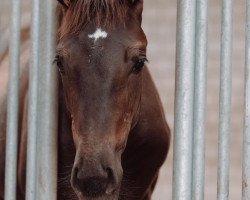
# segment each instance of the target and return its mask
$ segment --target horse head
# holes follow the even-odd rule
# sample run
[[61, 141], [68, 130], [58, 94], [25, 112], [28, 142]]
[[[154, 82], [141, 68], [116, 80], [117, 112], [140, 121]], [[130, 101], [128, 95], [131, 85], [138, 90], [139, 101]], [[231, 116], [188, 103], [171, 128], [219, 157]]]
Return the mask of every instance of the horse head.
[[117, 199], [119, 194], [119, 189], [123, 174], [121, 162], [121, 156], [125, 148], [129, 133], [137, 123], [140, 104], [143, 68], [147, 60], [146, 53], [147, 39], [141, 27], [141, 23], [143, 6], [143, 0], [60, 0], [58, 6], [60, 7], [58, 36], [58, 40], [56, 52], [56, 63], [60, 72], [67, 109], [71, 113], [72, 133], [73, 139], [76, 150], [75, 159], [71, 177], [71, 184], [79, 199]]

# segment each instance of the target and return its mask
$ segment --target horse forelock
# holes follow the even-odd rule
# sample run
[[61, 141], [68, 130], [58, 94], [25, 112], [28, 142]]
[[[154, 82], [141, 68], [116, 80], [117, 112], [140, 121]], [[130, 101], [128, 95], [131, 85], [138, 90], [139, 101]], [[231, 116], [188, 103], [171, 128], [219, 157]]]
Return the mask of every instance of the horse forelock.
[[58, 12], [59, 24], [60, 28], [59, 29], [59, 39], [66, 35], [71, 34], [76, 34], [86, 26], [89, 22], [95, 23], [96, 26], [100, 26], [102, 25], [106, 27], [111, 28], [115, 25], [122, 23], [126, 24], [125, 23], [129, 10], [129, 4], [127, 0], [69, 0], [69, 6], [66, 10], [62, 11], [64, 8], [60, 7], [60, 12]]

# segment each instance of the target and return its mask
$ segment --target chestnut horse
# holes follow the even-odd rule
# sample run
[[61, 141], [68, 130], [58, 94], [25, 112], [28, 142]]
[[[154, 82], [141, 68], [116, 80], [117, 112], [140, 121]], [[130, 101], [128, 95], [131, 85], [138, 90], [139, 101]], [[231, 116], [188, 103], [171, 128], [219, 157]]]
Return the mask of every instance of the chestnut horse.
[[[63, 200], [69, 199], [92, 200], [150, 200], [154, 189], [160, 168], [166, 158], [168, 152], [170, 139], [170, 131], [166, 122], [160, 99], [154, 84], [145, 63], [147, 62], [146, 52], [147, 42], [146, 37], [141, 27], [143, 4], [143, 0], [60, 0], [57, 9], [57, 13], [59, 26], [55, 62], [59, 70], [59, 145], [58, 150], [59, 154], [58, 169], [58, 199]], [[25, 190], [25, 171], [26, 153], [28, 76], [22, 76], [21, 81], [21, 87], [20, 116], [20, 142], [18, 164], [18, 199], [24, 199]], [[4, 159], [4, 138], [0, 143], [0, 199], [3, 199]], [[0, 110], [0, 139], [5, 137], [5, 127], [6, 111]], [[5, 97], [1, 97], [1, 108], [6, 102]]]

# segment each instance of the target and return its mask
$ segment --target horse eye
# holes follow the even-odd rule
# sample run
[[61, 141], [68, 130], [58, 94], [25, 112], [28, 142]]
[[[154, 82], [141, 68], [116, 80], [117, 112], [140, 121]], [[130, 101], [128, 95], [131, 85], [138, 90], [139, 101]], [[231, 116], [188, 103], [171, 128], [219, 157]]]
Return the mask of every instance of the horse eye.
[[140, 59], [136, 61], [133, 67], [133, 68], [132, 72], [136, 74], [140, 72], [143, 68], [145, 64], [145, 62], [148, 60], [145, 58], [141, 59]]
[[60, 56], [56, 56], [54, 62], [57, 66], [59, 70], [60, 73], [63, 74], [65, 73], [63, 64], [62, 63], [59, 57]]

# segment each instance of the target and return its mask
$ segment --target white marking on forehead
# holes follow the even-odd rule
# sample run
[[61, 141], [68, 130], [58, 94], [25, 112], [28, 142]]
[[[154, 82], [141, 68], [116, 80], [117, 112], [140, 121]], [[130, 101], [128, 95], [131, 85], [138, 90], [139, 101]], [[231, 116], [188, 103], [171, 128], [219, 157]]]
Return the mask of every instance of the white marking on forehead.
[[94, 41], [95, 43], [98, 39], [103, 38], [107, 38], [107, 34], [108, 36], [107, 32], [106, 32], [99, 28], [96, 28], [98, 29], [94, 32], [96, 33], [90, 34], [89, 33], [88, 37], [95, 40]]

